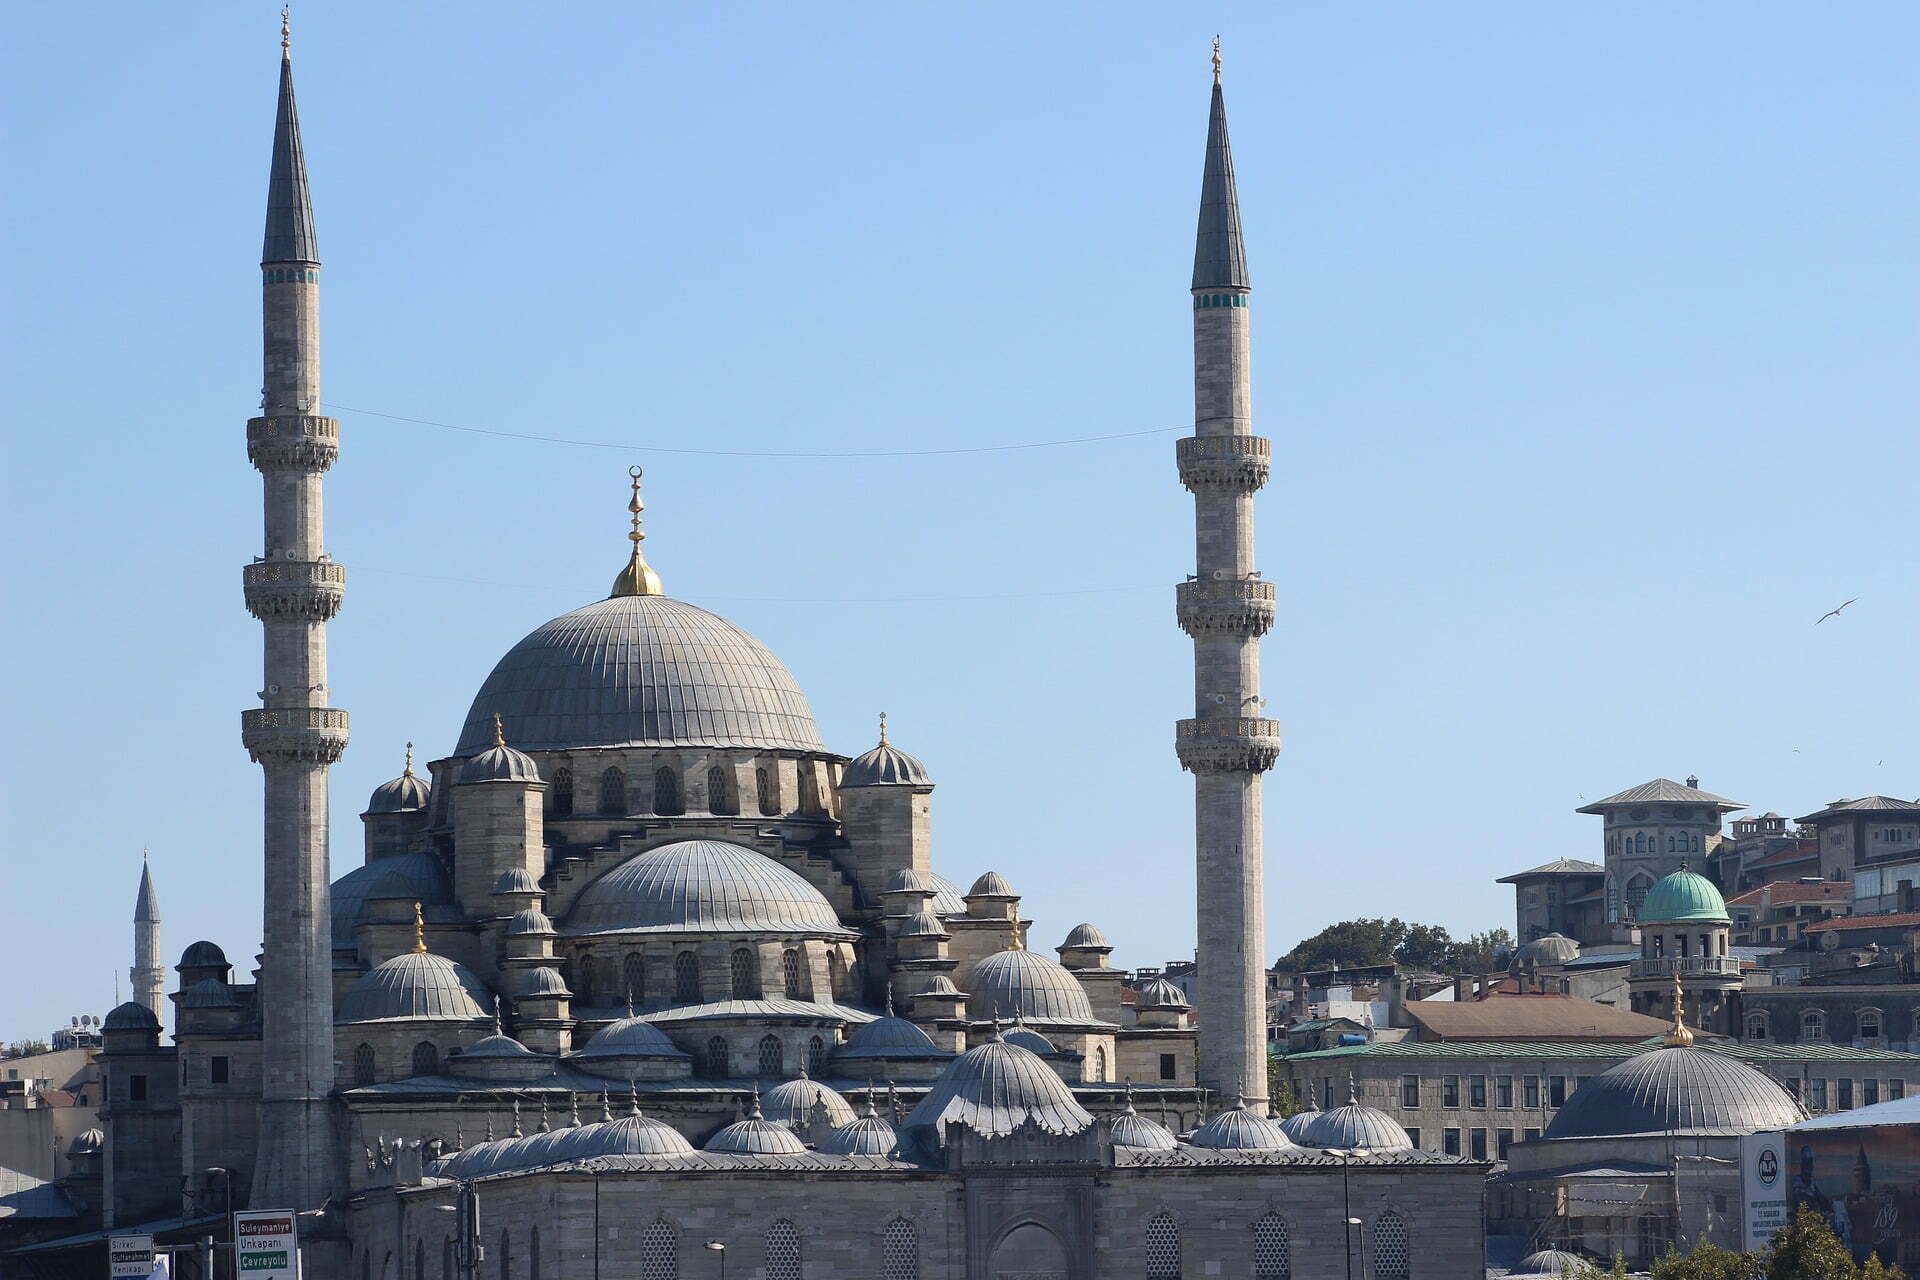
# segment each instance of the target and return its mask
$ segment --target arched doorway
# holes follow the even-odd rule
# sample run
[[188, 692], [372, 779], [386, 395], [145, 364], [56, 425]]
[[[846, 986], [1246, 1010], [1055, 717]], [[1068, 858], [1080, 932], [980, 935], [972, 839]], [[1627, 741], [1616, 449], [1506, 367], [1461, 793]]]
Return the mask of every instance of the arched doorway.
[[1068, 1280], [1068, 1271], [1065, 1250], [1055, 1235], [1043, 1226], [1032, 1222], [1020, 1224], [1005, 1234], [994, 1248], [989, 1270], [992, 1280]]

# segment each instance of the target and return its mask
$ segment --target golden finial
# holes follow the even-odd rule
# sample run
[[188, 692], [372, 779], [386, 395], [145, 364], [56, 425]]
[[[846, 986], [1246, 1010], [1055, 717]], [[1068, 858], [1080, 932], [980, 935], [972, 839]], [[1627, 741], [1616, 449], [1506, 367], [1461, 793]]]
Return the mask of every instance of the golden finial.
[[1674, 1020], [1673, 1025], [1663, 1037], [1663, 1043], [1669, 1047], [1687, 1047], [1692, 1045], [1695, 1039], [1694, 1034], [1684, 1023], [1684, 992], [1677, 962], [1673, 974], [1673, 1008]]
[[645, 507], [640, 495], [642, 468], [634, 466], [629, 469], [632, 493], [628, 509], [631, 514], [631, 527], [628, 537], [632, 545], [630, 562], [617, 577], [610, 593], [611, 597], [630, 596], [663, 595], [664, 591], [660, 578], [647, 563], [642, 553], [640, 544], [646, 537], [641, 528], [641, 513]]
[[416, 900], [413, 905], [415, 938], [412, 950], [414, 954], [426, 954], [428, 950], [424, 938], [424, 917], [421, 903]]
[[493, 746], [497, 748], [505, 746], [501, 713], [496, 711], [492, 715], [494, 735]]
[[402, 777], [415, 777], [413, 766], [413, 752], [414, 744], [409, 740], [406, 744], [405, 765]]
[[282, 20], [281, 31], [281, 44], [283, 51], [283, 57], [290, 57], [290, 7], [283, 6], [281, 16]]
[[1220, 53], [1221, 44], [1220, 37], [1216, 34], [1212, 42], [1212, 62], [1213, 81], [1216, 86], [1221, 83], [1221, 77], [1222, 61]]
[[888, 746], [887, 725], [887, 714], [883, 711], [879, 713], [879, 746]]

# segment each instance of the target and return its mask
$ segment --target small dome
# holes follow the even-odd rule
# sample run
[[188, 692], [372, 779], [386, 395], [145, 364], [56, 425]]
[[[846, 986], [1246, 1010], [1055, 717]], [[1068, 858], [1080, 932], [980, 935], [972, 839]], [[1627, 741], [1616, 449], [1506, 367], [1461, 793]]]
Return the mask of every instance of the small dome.
[[1156, 977], [1143, 984], [1137, 991], [1134, 1006], [1136, 1010], [1155, 1009], [1190, 1009], [1191, 1005], [1183, 990], [1175, 984], [1163, 978]]
[[981, 875], [974, 883], [965, 897], [993, 897], [1014, 898], [1018, 896], [1012, 889], [1009, 883], [999, 873], [990, 871]]
[[205, 978], [191, 984], [180, 993], [179, 1003], [181, 1008], [192, 1009], [214, 1009], [239, 1007], [240, 1003], [228, 984], [216, 978]]
[[530, 872], [524, 867], [513, 867], [502, 873], [497, 879], [492, 890], [492, 894], [537, 893], [541, 891], [537, 882]]
[[542, 1056], [534, 1052], [518, 1041], [503, 1034], [497, 1033], [485, 1037], [471, 1045], [454, 1051], [463, 1060], [483, 1059], [530, 1059]]
[[1514, 954], [1509, 968], [1517, 969], [1531, 966], [1551, 966], [1564, 965], [1579, 957], [1581, 949], [1576, 941], [1558, 933], [1551, 933], [1521, 945]]
[[201, 940], [190, 944], [181, 955], [178, 968], [230, 968], [229, 962], [220, 947], [211, 941]]
[[918, 759], [890, 745], [883, 743], [849, 761], [845, 767], [839, 784], [842, 789], [890, 785], [932, 786], [930, 775]]
[[1635, 1055], [1607, 1069], [1577, 1089], [1547, 1127], [1544, 1137], [1550, 1139], [1666, 1133], [1748, 1132], [1784, 1128], [1805, 1118], [1803, 1111], [1783, 1087], [1762, 1072], [1728, 1056], [1707, 1049], [1671, 1046]]
[[969, 915], [969, 909], [957, 885], [934, 873], [929, 877], [932, 881], [936, 896], [933, 901], [933, 910], [944, 918]]
[[1090, 923], [1083, 923], [1076, 926], [1070, 931], [1062, 945], [1062, 949], [1112, 949], [1112, 945], [1102, 931]]
[[1702, 921], [1731, 922], [1724, 899], [1718, 888], [1706, 877], [1683, 867], [1658, 881], [1648, 890], [1636, 915], [1641, 923], [1672, 923]]
[[896, 871], [889, 877], [884, 892], [911, 892], [938, 893], [938, 887], [934, 878], [913, 868], [903, 868]]
[[775, 1155], [804, 1154], [808, 1148], [786, 1125], [764, 1119], [757, 1097], [749, 1110], [746, 1118], [723, 1127], [706, 1142], [704, 1151], [744, 1155]]
[[923, 909], [910, 917], [896, 936], [900, 938], [931, 938], [940, 939], [952, 936], [944, 927], [939, 917], [930, 910]]
[[1301, 1145], [1312, 1145], [1306, 1142], [1306, 1135], [1312, 1124], [1321, 1114], [1318, 1110], [1308, 1109], [1276, 1121], [1290, 1140]]
[[820, 1153], [829, 1155], [891, 1157], [898, 1152], [898, 1136], [892, 1124], [877, 1115], [869, 1102], [860, 1117], [838, 1127], [822, 1139], [817, 1148]]
[[695, 1150], [685, 1137], [670, 1125], [647, 1116], [633, 1114], [613, 1120], [601, 1122], [566, 1131], [566, 1135], [555, 1151], [556, 1162], [578, 1160], [610, 1155], [643, 1156], [651, 1157], [689, 1155]]
[[885, 1058], [927, 1056], [949, 1056], [934, 1043], [924, 1030], [908, 1020], [894, 1016], [886, 1016], [859, 1027], [835, 1054], [835, 1058]]
[[1385, 1112], [1362, 1105], [1350, 1098], [1348, 1104], [1319, 1114], [1308, 1127], [1300, 1145], [1330, 1150], [1398, 1151], [1413, 1149], [1413, 1144], [1405, 1129]]
[[1593, 1264], [1579, 1254], [1558, 1250], [1549, 1249], [1535, 1252], [1526, 1256], [1508, 1273], [1509, 1277], [1535, 1276], [1550, 1277], [1556, 1280], [1563, 1276], [1584, 1274]]
[[373, 791], [365, 812], [366, 816], [406, 813], [424, 811], [430, 806], [431, 786], [427, 780], [412, 773], [410, 758], [407, 770], [400, 776], [382, 784]]
[[1129, 1095], [1125, 1110], [1110, 1123], [1110, 1135], [1115, 1146], [1149, 1150], [1162, 1150], [1175, 1149], [1179, 1143], [1171, 1131], [1157, 1121], [1138, 1114]]
[[629, 1017], [615, 1021], [599, 1031], [573, 1056], [577, 1059], [625, 1058], [632, 1057], [665, 1057], [682, 1058], [687, 1056], [655, 1025], [637, 1017]]
[[503, 743], [488, 748], [471, 758], [461, 768], [456, 781], [461, 784], [500, 782], [535, 783], [542, 781], [536, 762], [527, 754]]
[[915, 995], [935, 995], [944, 996], [965, 995], [955, 985], [949, 976], [945, 974], [936, 974], [927, 984], [923, 990]]
[[505, 932], [505, 936], [548, 936], [555, 935], [556, 931], [549, 917], [539, 910], [530, 908], [516, 913], [511, 919]]
[[1188, 1141], [1194, 1147], [1221, 1150], [1270, 1150], [1281, 1151], [1298, 1149], [1279, 1124], [1270, 1119], [1247, 1110], [1242, 1100], [1232, 1108], [1218, 1113], [1190, 1135]]
[[798, 1132], [808, 1125], [816, 1102], [826, 1107], [828, 1124], [837, 1127], [855, 1120], [855, 1111], [842, 1095], [817, 1081], [803, 1077], [781, 1083], [766, 1092], [762, 1100], [765, 1117], [774, 1122], [784, 1124]]
[[529, 970], [519, 997], [524, 998], [543, 998], [568, 997], [572, 994], [558, 970], [548, 966], [540, 966]]
[[486, 1008], [493, 998], [478, 978], [464, 967], [442, 956], [410, 952], [391, 958], [361, 977], [342, 999], [335, 1022], [348, 1024], [387, 1020], [442, 1020], [471, 1021], [489, 1018]]
[[994, 953], [977, 962], [968, 975], [969, 994], [968, 1013], [977, 1020], [1018, 1019], [1028, 1022], [1088, 1024], [1097, 1023], [1084, 988], [1071, 973], [1052, 959], [1022, 949]]
[[103, 1131], [97, 1128], [89, 1128], [75, 1136], [65, 1153], [70, 1157], [97, 1155], [104, 1149], [105, 1137]]
[[800, 875], [755, 850], [715, 840], [685, 840], [653, 848], [620, 864], [585, 888], [567, 919], [573, 933], [718, 933], [738, 936], [757, 933], [847, 934], [830, 903]]
[[106, 1015], [101, 1028], [103, 1032], [146, 1030], [159, 1031], [160, 1024], [152, 1011], [139, 1002], [129, 1001], [119, 1005]]
[[1002, 1038], [1006, 1043], [1014, 1045], [1040, 1056], [1049, 1056], [1059, 1052], [1058, 1047], [1043, 1035], [1024, 1026], [1017, 1026], [1003, 1034]]
[[945, 1069], [907, 1119], [908, 1127], [933, 1129], [938, 1133], [946, 1123], [957, 1123], [988, 1137], [1005, 1137], [1030, 1121], [1047, 1133], [1066, 1135], [1081, 1132], [1094, 1122], [1092, 1116], [1079, 1105], [1065, 1081], [1033, 1053], [996, 1039], [965, 1052]]

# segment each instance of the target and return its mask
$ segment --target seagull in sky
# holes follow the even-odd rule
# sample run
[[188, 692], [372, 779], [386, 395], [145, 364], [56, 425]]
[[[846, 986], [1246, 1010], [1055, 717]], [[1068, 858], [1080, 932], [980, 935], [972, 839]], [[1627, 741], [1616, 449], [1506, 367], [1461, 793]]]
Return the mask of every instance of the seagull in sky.
[[1846, 608], [1853, 603], [1857, 601], [1858, 596], [1845, 602], [1821, 616], [1814, 625], [1818, 625], [1829, 618], [1836, 617]]

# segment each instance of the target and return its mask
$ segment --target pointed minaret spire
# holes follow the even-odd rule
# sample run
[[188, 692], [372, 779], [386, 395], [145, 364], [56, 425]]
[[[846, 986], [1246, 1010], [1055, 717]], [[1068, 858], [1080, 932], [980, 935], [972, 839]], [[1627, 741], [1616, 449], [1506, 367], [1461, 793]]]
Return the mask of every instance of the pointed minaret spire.
[[283, 48], [262, 260], [262, 264], [300, 263], [320, 265], [292, 76], [287, 12], [283, 9], [282, 44]]
[[630, 561], [617, 577], [610, 593], [610, 597], [633, 596], [659, 596], [664, 594], [661, 580], [645, 559], [640, 546], [646, 536], [641, 527], [641, 514], [644, 509], [641, 493], [642, 468], [635, 466], [630, 468], [631, 496], [628, 508], [631, 516], [631, 527], [628, 536], [631, 546]]
[[1212, 98], [1192, 285], [1194, 289], [1242, 289], [1250, 287], [1241, 228], [1237, 195], [1220, 74], [1219, 39], [1214, 41]]
[[143, 848], [143, 861], [134, 914], [134, 958], [129, 974], [133, 999], [146, 1007], [164, 1027], [167, 1002], [164, 995], [165, 969], [161, 952], [160, 912], [145, 848]]

